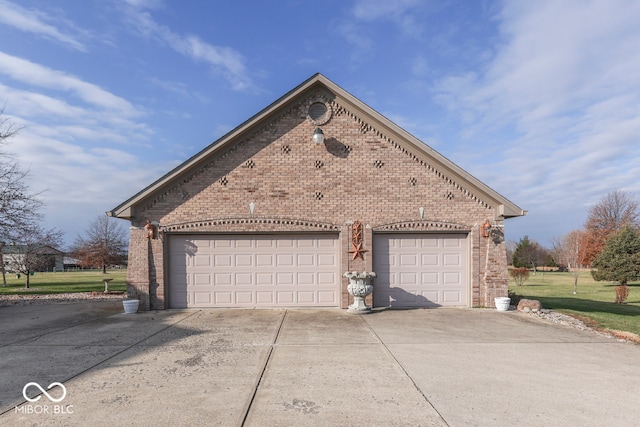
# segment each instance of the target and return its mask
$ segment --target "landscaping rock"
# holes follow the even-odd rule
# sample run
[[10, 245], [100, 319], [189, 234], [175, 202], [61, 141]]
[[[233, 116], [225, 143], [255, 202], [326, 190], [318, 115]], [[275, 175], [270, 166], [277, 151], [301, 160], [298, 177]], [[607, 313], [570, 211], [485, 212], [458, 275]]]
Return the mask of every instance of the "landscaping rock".
[[529, 308], [530, 310], [535, 312], [540, 310], [543, 308], [540, 302], [541, 301], [535, 300], [525, 299], [521, 299], [519, 303], [518, 302], [517, 310], [520, 311], [524, 311], [525, 308]]

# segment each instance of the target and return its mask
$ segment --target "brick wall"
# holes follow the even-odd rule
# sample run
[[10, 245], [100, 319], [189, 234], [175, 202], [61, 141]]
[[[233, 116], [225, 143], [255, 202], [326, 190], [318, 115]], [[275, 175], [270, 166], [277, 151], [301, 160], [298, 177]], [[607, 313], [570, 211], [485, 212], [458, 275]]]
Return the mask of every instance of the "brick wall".
[[[128, 285], [140, 295], [144, 308], [163, 308], [165, 304], [165, 243], [169, 233], [302, 231], [306, 232], [339, 231], [341, 236], [343, 270], [372, 270], [371, 251], [373, 233], [388, 231], [467, 232], [471, 269], [469, 274], [473, 306], [493, 306], [493, 296], [506, 296], [507, 282], [505, 242], [479, 237], [479, 224], [488, 219], [496, 224], [494, 207], [472, 188], [428, 157], [424, 152], [398, 139], [397, 135], [379, 123], [367, 120], [363, 113], [350, 107], [348, 103], [322, 91], [315, 91], [293, 101], [226, 145], [216, 153], [134, 207], [136, 215], [133, 225], [141, 227], [147, 219], [160, 222], [162, 231], [158, 240], [147, 240], [139, 229], [132, 227]], [[319, 100], [325, 102], [333, 113], [330, 120], [322, 126], [325, 136], [325, 144], [313, 144], [311, 137], [317, 125], [307, 118], [309, 105]], [[357, 219], [365, 226], [365, 260], [351, 260], [347, 252], [350, 248], [349, 223]], [[348, 305], [347, 280], [343, 278], [342, 307]], [[249, 203], [255, 204], [254, 215], [250, 214]], [[421, 219], [419, 207], [425, 210]]]

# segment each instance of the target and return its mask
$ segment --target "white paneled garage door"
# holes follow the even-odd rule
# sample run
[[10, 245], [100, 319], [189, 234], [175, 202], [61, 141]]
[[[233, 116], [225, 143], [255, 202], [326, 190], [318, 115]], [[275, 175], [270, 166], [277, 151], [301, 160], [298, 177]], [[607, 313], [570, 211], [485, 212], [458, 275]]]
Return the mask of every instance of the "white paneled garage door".
[[299, 306], [338, 307], [340, 300], [339, 241], [336, 235], [175, 235], [170, 237], [169, 248], [169, 304], [171, 308], [230, 307], [286, 307]]
[[424, 307], [447, 306], [468, 306], [469, 288], [467, 258], [467, 236], [463, 234], [375, 234], [373, 241], [373, 265], [378, 277], [374, 280], [374, 307]]

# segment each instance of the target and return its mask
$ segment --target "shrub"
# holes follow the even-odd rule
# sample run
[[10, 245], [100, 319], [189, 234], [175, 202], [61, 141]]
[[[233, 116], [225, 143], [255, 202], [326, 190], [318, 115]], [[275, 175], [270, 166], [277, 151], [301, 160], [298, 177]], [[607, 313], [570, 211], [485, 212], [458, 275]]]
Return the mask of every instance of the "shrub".
[[510, 304], [511, 305], [518, 306], [518, 304], [523, 297], [521, 295], [517, 294], [513, 291], [509, 290], [508, 293], [508, 297], [511, 299]]
[[521, 268], [515, 268], [510, 271], [510, 275], [518, 286], [522, 286], [527, 279], [529, 278], [529, 274], [530, 274], [528, 269], [524, 267], [519, 267]]

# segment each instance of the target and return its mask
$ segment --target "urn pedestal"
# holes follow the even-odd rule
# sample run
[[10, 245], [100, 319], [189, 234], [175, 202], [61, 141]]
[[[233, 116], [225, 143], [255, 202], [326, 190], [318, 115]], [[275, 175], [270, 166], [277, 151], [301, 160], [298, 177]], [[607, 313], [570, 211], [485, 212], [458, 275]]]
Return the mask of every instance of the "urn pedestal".
[[349, 283], [347, 287], [348, 293], [353, 297], [354, 301], [348, 308], [347, 312], [354, 314], [363, 314], [371, 312], [372, 307], [366, 305], [365, 298], [373, 292], [373, 280], [376, 276], [376, 272], [348, 272], [343, 275], [349, 279]]

